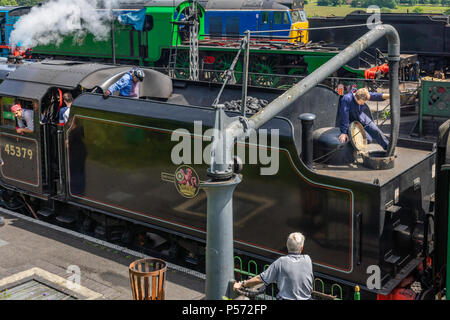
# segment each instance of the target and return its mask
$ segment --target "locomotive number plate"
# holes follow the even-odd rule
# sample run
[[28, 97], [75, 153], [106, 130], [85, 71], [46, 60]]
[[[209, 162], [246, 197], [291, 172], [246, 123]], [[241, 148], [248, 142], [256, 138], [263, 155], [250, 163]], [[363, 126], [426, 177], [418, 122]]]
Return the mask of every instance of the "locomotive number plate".
[[5, 153], [11, 156], [15, 156], [19, 158], [22, 158], [32, 160], [33, 156], [33, 150], [20, 146], [10, 144], [6, 144], [5, 147]]
[[0, 153], [2, 162], [1, 171], [2, 176], [8, 179], [30, 185], [35, 186], [39, 186], [39, 170], [37, 152], [37, 141], [34, 139], [17, 136], [4, 133], [1, 133], [0, 138]]

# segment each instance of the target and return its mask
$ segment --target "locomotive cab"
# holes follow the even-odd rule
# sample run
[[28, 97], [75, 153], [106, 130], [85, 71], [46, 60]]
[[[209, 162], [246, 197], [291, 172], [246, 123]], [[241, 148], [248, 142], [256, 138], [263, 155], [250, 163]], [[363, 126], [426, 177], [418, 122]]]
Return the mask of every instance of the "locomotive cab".
[[[37, 197], [47, 199], [51, 196], [65, 197], [66, 191], [64, 178], [65, 174], [64, 159], [66, 146], [64, 134], [64, 128], [59, 122], [59, 111], [64, 106], [63, 94], [69, 92], [75, 98], [83, 92], [90, 91], [97, 91], [107, 87], [119, 79], [126, 72], [130, 70], [132, 66], [122, 67], [113, 67], [105, 65], [60, 61], [55, 60], [24, 65], [6, 75], [0, 89], [0, 105], [1, 109], [0, 128], [1, 165], [0, 170], [2, 182], [12, 188]], [[170, 97], [172, 90], [171, 78], [151, 70], [144, 69], [146, 76], [144, 81], [140, 83], [140, 92], [142, 100], [148, 98], [166, 100]], [[34, 132], [21, 134], [16, 133], [17, 121], [10, 108], [18, 102], [24, 110], [32, 110], [34, 119]]]
[[[31, 97], [16, 97], [9, 95], [1, 95], [0, 100], [1, 116], [0, 125], [1, 129], [0, 134], [0, 149], [1, 164], [0, 171], [2, 176], [6, 182], [18, 188], [23, 188], [38, 193], [42, 193], [42, 177], [40, 173], [42, 169], [40, 161], [41, 147], [40, 149], [41, 133], [36, 124], [40, 122], [37, 114], [39, 102]], [[11, 107], [16, 104], [21, 104], [23, 111], [33, 111], [34, 115], [34, 128], [33, 132], [19, 134], [15, 131], [18, 125], [15, 115], [11, 112]]]

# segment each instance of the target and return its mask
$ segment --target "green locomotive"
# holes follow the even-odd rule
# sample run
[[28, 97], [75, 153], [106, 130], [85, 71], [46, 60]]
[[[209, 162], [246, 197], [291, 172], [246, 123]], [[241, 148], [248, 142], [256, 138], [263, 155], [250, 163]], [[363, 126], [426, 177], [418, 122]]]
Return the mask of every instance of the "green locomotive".
[[[33, 48], [33, 55], [38, 58], [51, 57], [86, 60], [100, 62], [114, 62], [151, 67], [167, 73], [172, 70], [175, 78], [189, 79], [190, 58], [189, 25], [189, 17], [198, 21], [198, 57], [201, 81], [222, 82], [225, 70], [229, 69], [240, 47], [240, 37], [215, 37], [205, 34], [205, 10], [200, 4], [196, 17], [188, 14], [193, 1], [177, 1], [168, 0], [150, 2], [145, 7], [145, 21], [143, 31], [138, 31], [129, 25], [123, 25], [115, 20], [112, 30], [114, 36], [105, 41], [96, 41], [91, 33], [82, 38], [66, 37], [60, 45], [46, 45]], [[256, 86], [278, 87], [289, 86], [298, 81], [297, 77], [309, 74], [340, 52], [337, 48], [322, 46], [318, 44], [296, 42], [292, 43], [286, 39], [269, 39], [252, 35], [249, 52], [249, 84]], [[384, 74], [373, 72], [375, 65], [365, 62], [365, 67], [361, 63], [362, 59], [356, 59], [353, 64], [344, 66], [332, 77], [364, 79]], [[234, 67], [234, 79], [237, 84], [242, 78], [243, 60], [241, 56]], [[414, 63], [409, 60], [407, 64]]]

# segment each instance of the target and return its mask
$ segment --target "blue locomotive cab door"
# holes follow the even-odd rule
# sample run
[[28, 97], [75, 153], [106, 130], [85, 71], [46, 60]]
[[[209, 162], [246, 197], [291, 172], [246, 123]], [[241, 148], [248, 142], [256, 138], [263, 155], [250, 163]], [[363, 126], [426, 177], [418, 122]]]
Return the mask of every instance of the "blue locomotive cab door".
[[24, 99], [8, 96], [0, 96], [0, 178], [5, 186], [10, 186], [15, 189], [34, 195], [41, 195], [43, 190], [42, 185], [41, 141], [41, 134], [39, 126], [39, 120], [37, 112], [39, 103], [37, 100], [28, 99]]

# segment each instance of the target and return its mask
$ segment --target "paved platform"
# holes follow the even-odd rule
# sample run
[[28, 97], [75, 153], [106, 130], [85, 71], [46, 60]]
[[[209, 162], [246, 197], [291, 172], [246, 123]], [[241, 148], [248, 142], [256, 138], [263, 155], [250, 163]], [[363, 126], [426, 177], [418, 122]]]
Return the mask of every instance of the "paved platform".
[[[80, 288], [80, 297], [103, 300], [132, 300], [132, 296], [128, 268], [130, 263], [145, 256], [138, 253], [134, 255], [120, 247], [111, 246], [105, 243], [96, 243], [75, 233], [69, 234], [46, 226], [27, 217], [23, 218], [7, 210], [0, 209], [0, 214], [4, 219], [5, 225], [0, 227], [0, 300], [5, 298], [5, 286], [21, 279], [34, 276], [47, 283], [58, 283], [62, 286], [66, 285], [67, 280], [74, 279], [74, 270], [79, 270]], [[183, 268], [169, 264], [166, 274], [166, 285], [165, 290], [166, 300], [199, 300], [204, 298], [205, 282], [198, 273], [189, 274], [183, 271]]]

